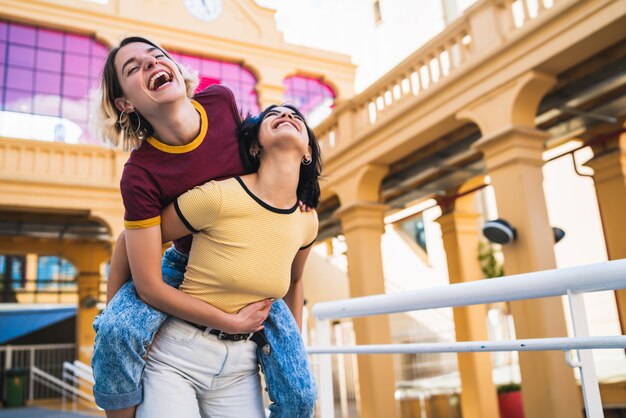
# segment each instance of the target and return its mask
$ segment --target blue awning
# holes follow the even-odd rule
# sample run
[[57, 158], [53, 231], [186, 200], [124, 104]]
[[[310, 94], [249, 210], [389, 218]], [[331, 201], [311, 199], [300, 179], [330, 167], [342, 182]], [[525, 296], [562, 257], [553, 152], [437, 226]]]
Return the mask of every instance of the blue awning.
[[59, 322], [76, 315], [76, 306], [58, 305], [48, 305], [12, 304], [0, 304], [0, 345], [14, 339], [31, 333], [38, 330]]

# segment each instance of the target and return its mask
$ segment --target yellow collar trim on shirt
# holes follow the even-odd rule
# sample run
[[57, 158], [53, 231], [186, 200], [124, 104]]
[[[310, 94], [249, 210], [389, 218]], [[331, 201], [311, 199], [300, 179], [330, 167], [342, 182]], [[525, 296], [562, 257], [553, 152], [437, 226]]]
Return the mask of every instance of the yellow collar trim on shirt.
[[177, 146], [165, 144], [154, 137], [147, 138], [147, 140], [151, 145], [160, 150], [167, 153], [178, 154], [192, 151], [198, 147], [203, 141], [206, 135], [208, 128], [208, 118], [205, 110], [196, 100], [192, 100], [193, 105], [200, 115], [201, 119], [201, 128], [197, 137], [189, 143], [184, 145], [177, 145]]

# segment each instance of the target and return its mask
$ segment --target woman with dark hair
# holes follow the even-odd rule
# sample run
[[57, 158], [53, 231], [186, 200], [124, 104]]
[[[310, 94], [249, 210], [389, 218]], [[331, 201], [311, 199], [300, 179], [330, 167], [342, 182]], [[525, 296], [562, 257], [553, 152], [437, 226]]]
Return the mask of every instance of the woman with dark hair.
[[[128, 37], [109, 53], [103, 72], [100, 108], [93, 120], [100, 137], [106, 142], [132, 151], [123, 171], [120, 187], [125, 208], [125, 232], [120, 235], [111, 260], [107, 291], [109, 306], [95, 319], [96, 339], [92, 361], [95, 380], [94, 393], [97, 405], [105, 409], [108, 417], [134, 417], [135, 407], [143, 401], [142, 377], [148, 346], [168, 314], [199, 324], [224, 331], [224, 336], [288, 326], [291, 314], [282, 299], [271, 304], [269, 299], [253, 303], [236, 312], [228, 313], [176, 289], [182, 281], [191, 245], [191, 236], [180, 238], [162, 256], [161, 210], [183, 192], [210, 180], [242, 174], [244, 169], [238, 150], [238, 129], [241, 121], [232, 92], [224, 86], [214, 85], [194, 95], [197, 77], [175, 62], [167, 52], [156, 43], [141, 37]], [[268, 385], [270, 399], [295, 399], [297, 407], [312, 411], [315, 398], [313, 379], [308, 377], [309, 387], [302, 392], [302, 381], [285, 380], [285, 385]], [[269, 338], [273, 353], [259, 358], [268, 381], [281, 381], [284, 376], [280, 366], [281, 350], [290, 350], [291, 346], [275, 343]], [[273, 416], [300, 416], [279, 404], [271, 405]], [[298, 331], [296, 325], [285, 330], [286, 335]]]
[[[284, 298], [300, 328], [303, 305], [302, 272], [311, 246], [317, 235], [318, 222], [316, 213], [297, 211], [299, 194], [309, 196], [312, 202], [318, 202], [321, 163], [317, 141], [301, 114], [292, 105], [269, 106], [259, 117], [250, 117], [243, 122], [240, 133], [242, 154], [257, 171], [225, 180], [208, 182], [181, 195], [163, 210], [161, 228], [164, 237], [174, 239], [193, 233], [193, 244], [180, 290], [225, 312], [233, 313], [259, 300]], [[232, 341], [221, 338], [220, 332], [202, 325], [170, 317], [165, 322], [154, 342], [148, 359], [144, 379], [144, 401], [137, 409], [137, 418], [170, 417], [233, 417], [260, 418], [265, 417], [256, 361], [256, 346], [246, 343], [254, 334], [240, 334]], [[289, 355], [295, 358], [292, 364], [283, 364], [285, 374], [299, 380], [300, 374], [311, 375], [300, 335], [296, 333], [299, 349]], [[308, 417], [300, 414], [293, 417]]]

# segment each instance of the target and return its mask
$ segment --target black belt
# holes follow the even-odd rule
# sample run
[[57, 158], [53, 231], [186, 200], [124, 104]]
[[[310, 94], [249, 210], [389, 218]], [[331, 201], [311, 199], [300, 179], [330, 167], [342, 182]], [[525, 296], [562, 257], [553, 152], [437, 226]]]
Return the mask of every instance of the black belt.
[[[263, 330], [252, 333], [230, 334], [217, 329], [211, 328], [208, 333], [216, 336], [220, 341], [243, 341], [250, 340], [256, 343], [262, 350], [264, 354], [269, 355], [271, 351], [271, 349]], [[204, 332], [209, 327], [186, 321], [185, 322]]]

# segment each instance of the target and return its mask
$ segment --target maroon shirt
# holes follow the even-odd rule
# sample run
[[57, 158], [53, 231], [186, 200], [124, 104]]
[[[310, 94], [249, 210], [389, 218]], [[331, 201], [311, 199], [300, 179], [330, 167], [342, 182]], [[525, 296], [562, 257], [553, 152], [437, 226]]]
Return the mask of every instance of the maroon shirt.
[[[238, 151], [237, 129], [240, 118], [232, 91], [222, 85], [213, 85], [194, 95], [194, 105], [201, 116], [201, 129], [198, 137], [188, 144], [180, 146], [173, 146], [165, 144], [152, 137], [145, 140], [137, 149], [132, 151], [123, 171], [120, 185], [125, 211], [125, 228], [130, 229], [144, 228], [160, 224], [160, 211], [182, 193], [208, 181], [242, 174], [244, 170]], [[187, 254], [191, 246], [191, 235], [175, 241], [176, 249]]]

